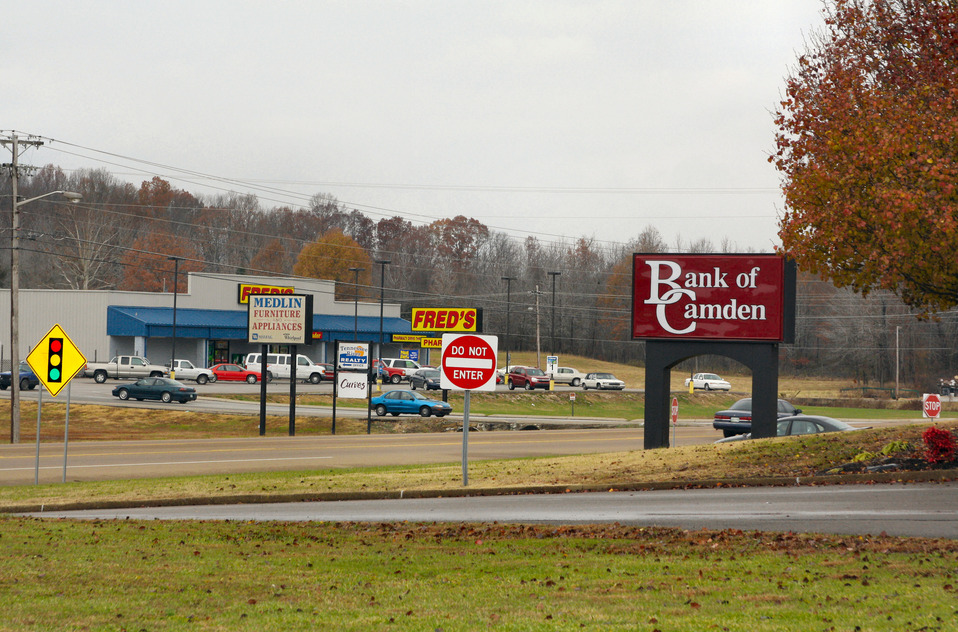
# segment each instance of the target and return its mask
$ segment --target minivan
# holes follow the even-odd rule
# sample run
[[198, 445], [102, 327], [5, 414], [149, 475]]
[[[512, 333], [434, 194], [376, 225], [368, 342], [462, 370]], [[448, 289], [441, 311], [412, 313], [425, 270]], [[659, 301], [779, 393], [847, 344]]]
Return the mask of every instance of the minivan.
[[[297, 357], [296, 374], [297, 380], [308, 381], [313, 384], [321, 382], [324, 378], [325, 367], [316, 364], [307, 356], [298, 353]], [[291, 374], [291, 354], [282, 354], [268, 353], [266, 359], [267, 372], [275, 378], [289, 379]], [[261, 353], [248, 353], [245, 358], [245, 368], [249, 370], [260, 371]]]

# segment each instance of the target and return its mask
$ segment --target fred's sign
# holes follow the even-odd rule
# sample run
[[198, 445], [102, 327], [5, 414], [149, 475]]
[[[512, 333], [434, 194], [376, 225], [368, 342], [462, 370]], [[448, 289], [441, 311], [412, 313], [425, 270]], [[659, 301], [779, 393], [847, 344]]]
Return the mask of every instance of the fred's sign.
[[632, 339], [671, 339], [791, 342], [794, 336], [795, 264], [774, 254], [710, 255], [634, 254], [633, 262]]
[[416, 331], [449, 332], [482, 332], [482, 310], [477, 308], [412, 308], [411, 330]]
[[263, 285], [245, 284], [238, 284], [238, 303], [243, 304], [248, 304], [250, 295], [277, 294], [292, 294], [296, 291], [294, 287], [287, 287]]

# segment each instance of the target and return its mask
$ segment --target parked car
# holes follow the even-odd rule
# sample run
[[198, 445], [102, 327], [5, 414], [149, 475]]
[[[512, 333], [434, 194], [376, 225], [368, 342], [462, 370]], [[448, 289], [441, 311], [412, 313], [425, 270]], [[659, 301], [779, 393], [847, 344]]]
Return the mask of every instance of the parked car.
[[730, 391], [731, 387], [730, 383], [714, 373], [695, 373], [692, 377], [685, 380], [685, 385], [687, 389], [691, 383], [694, 389], [715, 390], [721, 390]]
[[[321, 382], [324, 378], [324, 368], [311, 360], [308, 356], [298, 353], [295, 367], [297, 380], [314, 384]], [[268, 353], [266, 357], [266, 370], [269, 378], [289, 379], [292, 374], [292, 354]], [[262, 354], [253, 352], [245, 355], [244, 368], [248, 370], [262, 372], [261, 361]]]
[[[202, 385], [208, 382], [216, 382], [216, 377], [211, 370], [194, 366], [189, 360], [176, 359], [172, 361], [172, 370], [173, 379], [186, 380], [192, 380]], [[171, 366], [169, 363], [165, 365], [169, 376]]]
[[[20, 362], [19, 367], [19, 386], [20, 390], [31, 390], [36, 388], [40, 383], [39, 379], [27, 362]], [[0, 390], [5, 390], [11, 386], [11, 371], [0, 372]]]
[[[779, 418], [777, 425], [777, 436], [791, 436], [815, 434], [829, 432], [837, 432], [854, 431], [859, 429], [839, 420], [824, 416], [802, 415]], [[725, 443], [751, 439], [753, 435], [749, 432], [744, 434], [729, 436], [719, 440], [714, 443]]]
[[[737, 401], [730, 408], [715, 413], [712, 428], [723, 431], [725, 437], [751, 432], [752, 413], [752, 398], [745, 398]], [[799, 415], [802, 411], [785, 400], [779, 399], [777, 403], [777, 414], [779, 418]]]
[[406, 359], [388, 358], [380, 358], [377, 363], [379, 376], [385, 381], [395, 384], [408, 380], [411, 375], [422, 368], [416, 361]]
[[623, 390], [625, 386], [624, 382], [618, 379], [612, 373], [588, 373], [582, 381], [582, 386], [585, 391], [591, 388], [599, 390]]
[[550, 381], [548, 376], [539, 368], [533, 367], [516, 366], [507, 374], [507, 383], [510, 390], [520, 387], [526, 390], [542, 389], [548, 390], [550, 386]]
[[451, 407], [448, 403], [432, 399], [416, 391], [400, 390], [393, 390], [371, 399], [370, 406], [378, 416], [406, 414], [418, 414], [423, 417], [435, 416], [442, 417], [451, 412]]
[[426, 390], [440, 390], [440, 371], [437, 369], [421, 369], [410, 376], [409, 381], [412, 389], [422, 388]]
[[[236, 364], [226, 363], [222, 363], [213, 366], [210, 369], [218, 381], [244, 381], [251, 384], [261, 381], [261, 372], [248, 370]], [[267, 372], [267, 382], [271, 381], [271, 376]]]
[[131, 398], [141, 401], [146, 399], [157, 400], [167, 403], [173, 401], [184, 403], [196, 400], [196, 389], [185, 385], [174, 379], [162, 377], [146, 377], [132, 383], [119, 385], [113, 389], [112, 394], [122, 400], [126, 400]]
[[549, 375], [555, 383], [567, 384], [576, 387], [580, 386], [584, 376], [581, 372], [574, 368], [568, 367], [556, 367], [556, 369]]
[[333, 364], [329, 363], [317, 363], [317, 367], [318, 366], [322, 368], [322, 380], [331, 381], [335, 379], [335, 369]]

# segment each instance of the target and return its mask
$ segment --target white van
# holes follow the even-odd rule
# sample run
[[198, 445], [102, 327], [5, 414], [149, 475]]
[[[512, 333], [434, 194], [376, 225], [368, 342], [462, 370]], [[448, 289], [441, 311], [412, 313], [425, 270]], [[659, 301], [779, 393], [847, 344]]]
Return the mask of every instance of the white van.
[[[297, 357], [296, 374], [297, 379], [315, 384], [321, 382], [324, 376], [324, 367], [316, 364], [307, 356], [298, 353]], [[266, 371], [274, 378], [290, 379], [291, 373], [291, 355], [268, 353], [266, 360]], [[245, 358], [245, 369], [262, 372], [260, 367], [261, 359], [261, 353], [248, 353]]]

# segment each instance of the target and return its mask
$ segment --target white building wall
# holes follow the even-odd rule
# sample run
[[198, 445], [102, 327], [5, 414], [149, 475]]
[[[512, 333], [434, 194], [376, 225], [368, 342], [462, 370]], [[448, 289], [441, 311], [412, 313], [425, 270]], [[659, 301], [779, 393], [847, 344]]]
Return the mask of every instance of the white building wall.
[[[121, 344], [123, 352], [130, 353], [125, 342], [111, 341], [106, 330], [107, 306], [173, 307], [173, 293], [132, 292], [104, 290], [69, 290], [21, 289], [19, 293], [19, 356], [22, 360], [55, 324], [59, 324], [75, 344], [89, 360], [105, 361], [117, 353], [116, 345]], [[354, 301], [334, 301], [334, 281], [293, 278], [189, 273], [187, 291], [177, 295], [177, 308], [234, 310], [245, 311], [246, 305], [238, 303], [238, 285], [242, 283], [294, 287], [297, 293], [312, 294], [314, 298], [314, 314], [354, 315]], [[0, 290], [0, 359], [7, 368], [10, 356], [10, 290]], [[358, 302], [358, 315], [379, 317], [380, 305], [376, 302]], [[400, 305], [385, 303], [384, 317], [400, 317]], [[168, 340], [164, 346], [157, 346], [154, 354], [149, 348], [138, 350], [150, 356], [169, 348]], [[177, 345], [193, 344], [178, 340]]]

